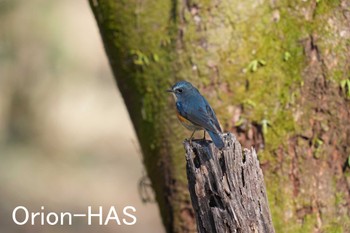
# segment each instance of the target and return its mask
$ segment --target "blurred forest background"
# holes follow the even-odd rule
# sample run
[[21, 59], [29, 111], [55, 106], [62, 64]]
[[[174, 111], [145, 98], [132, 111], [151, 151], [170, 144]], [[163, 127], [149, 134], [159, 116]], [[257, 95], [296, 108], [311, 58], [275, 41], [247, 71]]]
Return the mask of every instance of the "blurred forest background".
[[[87, 1], [83, 0], [68, 1], [36, 0], [0, 0], [0, 232], [10, 233], [15, 232], [94, 232], [102, 230], [106, 232], [163, 232], [157, 206], [153, 204], [142, 204], [137, 189], [137, 184], [143, 173], [142, 159], [135, 135], [123, 102], [114, 82], [102, 45], [97, 27]], [[87, 206], [104, 206], [106, 212], [112, 205], [121, 211], [124, 206], [131, 205], [136, 208], [137, 224], [133, 226], [119, 226], [112, 224], [104, 227], [96, 226], [88, 226], [85, 220], [77, 221], [71, 226], [16, 226], [11, 219], [13, 209], [22, 204], [32, 211], [40, 211], [40, 206], [45, 206], [45, 211], [50, 212], [68, 211], [74, 213], [87, 212]]]

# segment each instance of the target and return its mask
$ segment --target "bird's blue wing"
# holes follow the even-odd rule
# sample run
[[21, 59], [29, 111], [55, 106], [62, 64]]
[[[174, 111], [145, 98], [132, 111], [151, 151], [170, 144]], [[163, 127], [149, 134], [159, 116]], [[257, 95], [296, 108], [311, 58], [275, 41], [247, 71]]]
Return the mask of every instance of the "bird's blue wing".
[[221, 133], [222, 131], [218, 121], [215, 114], [213, 110], [209, 104], [205, 99], [203, 96], [199, 95], [198, 96], [191, 98], [189, 98], [186, 104], [186, 105], [179, 103], [177, 104], [177, 108], [180, 114], [191, 122], [204, 128], [208, 131], [211, 131], [217, 133]]

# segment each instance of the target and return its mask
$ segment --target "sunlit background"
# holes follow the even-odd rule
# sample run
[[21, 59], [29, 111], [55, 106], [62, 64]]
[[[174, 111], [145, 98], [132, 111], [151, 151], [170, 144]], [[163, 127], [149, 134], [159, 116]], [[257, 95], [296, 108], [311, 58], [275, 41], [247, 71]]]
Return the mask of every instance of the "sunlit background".
[[[164, 232], [156, 203], [142, 204], [137, 187], [143, 173], [142, 158], [136, 138], [124, 104], [113, 79], [103, 48], [99, 33], [87, 0], [29, 0], [0, 0], [0, 232], [8, 233], [17, 232], [121, 232]], [[41, 226], [39, 220], [35, 226], [28, 224], [18, 227], [12, 220], [12, 211], [19, 205], [26, 206], [29, 211], [41, 212], [41, 206], [45, 207], [44, 213], [58, 212], [87, 213], [87, 206], [91, 206], [98, 212], [98, 206], [103, 206], [105, 216], [112, 205], [116, 208], [121, 219], [123, 207], [130, 205], [136, 208], [137, 223], [132, 226], [120, 226], [112, 222], [106, 226], [98, 226], [98, 221], [94, 221], [93, 226], [89, 226], [86, 219], [73, 219], [73, 226]]]

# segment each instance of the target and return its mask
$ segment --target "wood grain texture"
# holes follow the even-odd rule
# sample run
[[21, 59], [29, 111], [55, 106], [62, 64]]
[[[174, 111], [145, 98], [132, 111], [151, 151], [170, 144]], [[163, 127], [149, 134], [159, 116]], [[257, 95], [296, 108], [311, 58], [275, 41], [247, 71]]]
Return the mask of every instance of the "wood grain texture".
[[254, 149], [249, 150], [245, 148], [242, 152], [241, 146], [233, 134], [229, 133], [225, 135], [225, 148], [220, 151], [210, 141], [196, 140], [190, 142], [186, 140], [184, 146], [186, 151], [187, 173], [191, 198], [196, 217], [198, 233], [204, 233], [241, 232], [248, 233], [252, 232], [267, 233], [271, 233], [275, 232], [273, 226], [270, 213], [262, 171]]

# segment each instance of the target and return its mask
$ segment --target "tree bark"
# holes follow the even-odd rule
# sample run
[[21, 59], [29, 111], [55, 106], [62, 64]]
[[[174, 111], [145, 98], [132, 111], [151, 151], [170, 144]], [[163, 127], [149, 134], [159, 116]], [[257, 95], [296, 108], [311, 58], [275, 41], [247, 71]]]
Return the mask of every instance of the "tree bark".
[[89, 0], [99, 28], [110, 64], [123, 97], [142, 149], [145, 167], [152, 183], [167, 232], [195, 232], [196, 227], [187, 187], [186, 170], [181, 141], [191, 134], [180, 126], [176, 118], [173, 99], [164, 90], [179, 80], [187, 80], [193, 83], [209, 101], [225, 131], [234, 132], [242, 145], [247, 148], [254, 146], [258, 152], [259, 160], [264, 173], [273, 222], [276, 232], [331, 232], [350, 231], [350, 170], [347, 162], [350, 154], [350, 96], [350, 0], [317, 0], [297, 1], [275, 0], [270, 1], [254, 0], [163, 0], [159, 1], [139, 0]]
[[262, 171], [254, 149], [242, 151], [240, 143], [236, 140], [235, 136], [229, 133], [224, 136], [225, 144], [225, 148], [221, 151], [207, 141], [202, 140], [190, 142], [186, 140], [184, 144], [186, 152], [187, 174], [189, 185], [189, 189], [193, 207], [195, 212], [197, 227], [199, 233], [219, 233], [232, 232], [253, 233], [257, 232], [262, 233], [273, 233], [274, 229], [272, 223]]

